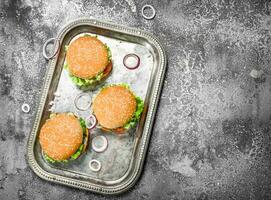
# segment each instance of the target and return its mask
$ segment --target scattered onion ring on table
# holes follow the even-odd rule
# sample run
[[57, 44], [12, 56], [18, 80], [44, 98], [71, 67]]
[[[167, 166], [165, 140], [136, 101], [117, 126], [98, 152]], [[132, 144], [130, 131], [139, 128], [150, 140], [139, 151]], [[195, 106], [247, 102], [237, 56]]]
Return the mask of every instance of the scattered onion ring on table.
[[[133, 70], [139, 67], [140, 63], [140, 57], [137, 55], [133, 53], [129, 54], [127, 54], [123, 59], [123, 64], [127, 69], [132, 70]], [[132, 62], [132, 64], [127, 61], [131, 58], [132, 58], [136, 59], [136, 63], [133, 64]]]
[[[152, 5], [144, 5], [141, 10], [141, 13], [144, 18], [148, 20], [150, 20], [154, 18], [156, 14], [156, 11]], [[151, 15], [149, 15], [149, 16], [145, 14], [145, 11], [146, 9], [150, 9], [151, 11]]]
[[25, 113], [29, 113], [30, 109], [30, 108], [29, 104], [25, 103], [21, 106], [22, 111]]

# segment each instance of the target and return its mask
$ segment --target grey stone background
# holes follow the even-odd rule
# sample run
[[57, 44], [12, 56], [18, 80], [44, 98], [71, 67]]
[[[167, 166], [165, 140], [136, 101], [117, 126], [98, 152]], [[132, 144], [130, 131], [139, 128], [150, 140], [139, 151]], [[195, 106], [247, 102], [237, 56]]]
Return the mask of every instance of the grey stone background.
[[[116, 0], [112, 1], [100, 0], [93, 1], [81, 0], [47, 0], [1, 0], [0, 5], [0, 136], [0, 199], [35, 199], [39, 200], [48, 199], [200, 199], [271, 199], [271, 147], [270, 123], [271, 111], [271, 71], [270, 67], [271, 41], [271, 5], [270, 1], [224, 1], [212, 0], [208, 1], [148, 0], [139, 1], [127, 0]], [[92, 17], [145, 30], [156, 35], [164, 46], [168, 56], [168, 68], [147, 158], [143, 173], [137, 184], [128, 192], [120, 196], [108, 197], [43, 181], [32, 172], [26, 162], [26, 142], [31, 129], [45, 72], [46, 62], [41, 54], [42, 46], [45, 40], [56, 35], [59, 29], [68, 22], [79, 17]], [[144, 4], [152, 4], [158, 10], [155, 19], [148, 21], [142, 18], [140, 10]], [[22, 113], [20, 108], [23, 102], [31, 104], [31, 112], [27, 114]]]

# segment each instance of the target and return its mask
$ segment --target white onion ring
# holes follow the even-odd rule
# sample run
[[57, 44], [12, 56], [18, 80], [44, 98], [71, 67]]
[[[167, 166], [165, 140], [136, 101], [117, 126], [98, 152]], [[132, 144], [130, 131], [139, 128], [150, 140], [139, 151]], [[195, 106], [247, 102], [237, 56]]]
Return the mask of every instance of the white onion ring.
[[[83, 111], [84, 111], [90, 108], [91, 104], [91, 97], [86, 93], [79, 93], [74, 100], [74, 104], [77, 109]], [[90, 98], [90, 102], [87, 106], [83, 107], [78, 106], [78, 101], [84, 96], [88, 96]]]
[[[97, 160], [95, 159], [93, 159], [89, 161], [89, 167], [92, 171], [96, 172], [100, 171], [101, 167], [101, 163]], [[97, 166], [96, 168], [94, 167], [93, 166], [94, 163], [98, 165]]]
[[[149, 5], [146, 5], [142, 7], [141, 12], [142, 15], [145, 19], [150, 20], [154, 18], [156, 14], [156, 11], [153, 6]], [[144, 9], [150, 9], [152, 12], [153, 13], [149, 16], [146, 15], [144, 11], [146, 10]]]
[[[86, 118], [85, 117], [86, 124], [86, 128], [90, 129], [94, 129], [92, 128], [96, 127], [97, 123], [97, 119], [96, 119], [95, 115], [92, 114], [90, 115]], [[91, 124], [89, 127], [89, 122], [91, 122]]]
[[[108, 141], [106, 137], [101, 135], [97, 135], [99, 136], [95, 136], [92, 140], [92, 144], [91, 142], [92, 145], [91, 145], [94, 151], [100, 153], [100, 152], [104, 152], [107, 148], [108, 145]], [[103, 143], [101, 147], [97, 146], [97, 140], [98, 140], [101, 139]]]
[[29, 113], [30, 109], [30, 108], [29, 104], [25, 103], [23, 103], [23, 106], [22, 104], [21, 108], [24, 113]]
[[[132, 70], [133, 70], [139, 67], [140, 63], [140, 57], [138, 55], [131, 53], [132, 54], [127, 54], [123, 59], [123, 64], [127, 69]], [[129, 63], [128, 65], [127, 60], [131, 57], [132, 57], [136, 59], [137, 59], [137, 63], [133, 66], [129, 66]]]
[[[60, 41], [55, 38], [51, 38], [49, 39], [44, 43], [43, 48], [43, 52], [42, 50], [43, 55], [46, 60], [49, 60], [53, 58], [58, 53], [60, 45]], [[47, 53], [46, 49], [48, 45], [48, 44], [52, 43], [56, 45], [56, 47], [53, 52], [52, 54], [47, 55]]]

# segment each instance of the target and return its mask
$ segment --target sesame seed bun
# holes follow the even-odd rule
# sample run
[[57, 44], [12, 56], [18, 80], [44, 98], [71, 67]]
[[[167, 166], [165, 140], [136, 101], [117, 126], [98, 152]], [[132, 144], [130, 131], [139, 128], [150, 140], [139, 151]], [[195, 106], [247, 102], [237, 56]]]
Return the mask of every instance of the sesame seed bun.
[[136, 105], [137, 105], [135, 97], [131, 91], [125, 87], [120, 85], [113, 85], [102, 89], [96, 97], [93, 102], [93, 111], [100, 125], [106, 129], [114, 129], [119, 128], [125, 125], [133, 116], [136, 109]]
[[70, 73], [75, 76], [83, 79], [87, 79], [95, 77], [97, 74], [104, 71], [108, 64], [108, 57], [109, 57], [107, 49], [105, 45], [100, 40], [95, 37], [88, 36], [84, 36], [78, 38], [69, 45], [67, 52], [67, 63], [69, 70]]
[[43, 152], [51, 158], [55, 160], [66, 160], [70, 158], [79, 148], [84, 141], [84, 146], [86, 146], [83, 136], [83, 130], [77, 117], [73, 115], [66, 113], [60, 113], [49, 119], [45, 123], [42, 127], [40, 132], [39, 139], [40, 144]]

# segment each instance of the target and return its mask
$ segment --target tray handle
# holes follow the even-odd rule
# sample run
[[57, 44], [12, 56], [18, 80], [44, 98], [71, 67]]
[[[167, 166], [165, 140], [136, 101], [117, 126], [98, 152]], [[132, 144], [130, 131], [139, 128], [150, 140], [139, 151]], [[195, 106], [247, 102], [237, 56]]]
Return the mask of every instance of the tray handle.
[[[43, 48], [43, 57], [47, 60], [49, 60], [53, 58], [57, 54], [59, 50], [60, 44], [59, 40], [58, 40], [55, 38], [50, 38], [44, 43]], [[50, 54], [47, 53], [46, 49], [49, 44], [50, 44], [53, 43], [55, 47], [52, 53]]]

